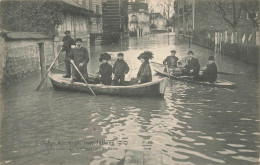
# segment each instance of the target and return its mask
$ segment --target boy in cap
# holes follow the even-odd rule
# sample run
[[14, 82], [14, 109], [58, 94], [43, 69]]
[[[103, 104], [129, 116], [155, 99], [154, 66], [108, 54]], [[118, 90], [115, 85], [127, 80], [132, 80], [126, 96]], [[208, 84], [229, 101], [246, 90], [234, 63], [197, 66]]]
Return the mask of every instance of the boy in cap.
[[[76, 47], [71, 50], [70, 55], [70, 61], [71, 63], [74, 62], [76, 66], [79, 70], [85, 79], [89, 78], [88, 77], [87, 70], [87, 64], [89, 61], [89, 55], [87, 49], [82, 46], [82, 40], [81, 38], [77, 38], [75, 41], [76, 43]], [[73, 68], [73, 77], [72, 81], [82, 81], [80, 75], [74, 67]]]
[[183, 73], [186, 74], [191, 75], [195, 77], [197, 77], [199, 73], [200, 67], [200, 66], [199, 62], [197, 58], [194, 58], [194, 54], [193, 51], [189, 51], [188, 53], [188, 57], [186, 59], [187, 61], [184, 67]]
[[200, 77], [199, 78], [200, 80], [212, 83], [216, 81], [217, 77], [217, 67], [215, 63], [215, 60], [214, 56], [209, 56], [208, 60], [208, 64], [204, 67], [203, 66], [203, 70], [199, 72]]
[[[166, 66], [166, 64], [169, 68], [170, 69], [172, 70], [173, 68], [177, 67], [177, 61], [179, 60], [178, 57], [174, 56], [176, 55], [176, 51], [174, 50], [169, 51], [171, 52], [171, 55], [166, 57], [166, 58], [163, 62], [164, 66]], [[166, 72], [167, 71], [166, 67], [164, 71]]]
[[111, 55], [107, 53], [102, 53], [100, 56], [99, 61], [103, 63], [100, 65], [98, 74], [101, 75], [101, 83], [105, 85], [111, 85], [112, 79], [112, 67], [107, 61], [111, 59]]
[[124, 60], [124, 54], [122, 53], [118, 53], [117, 56], [118, 57], [116, 62], [114, 63], [113, 68], [114, 79], [113, 80], [113, 85], [118, 85], [118, 81], [120, 81], [119, 85], [124, 85], [125, 79], [125, 73], [126, 75], [129, 71], [129, 67], [128, 65]]
[[66, 52], [65, 63], [65, 68], [66, 74], [62, 77], [66, 78], [70, 78], [71, 76], [71, 69], [69, 56], [71, 49], [71, 45], [75, 45], [75, 43], [71, 36], [70, 35], [70, 31], [66, 30], [68, 31], [63, 32], [65, 33], [65, 35], [62, 40], [63, 42], [62, 48], [62, 52], [66, 51], [64, 52]]

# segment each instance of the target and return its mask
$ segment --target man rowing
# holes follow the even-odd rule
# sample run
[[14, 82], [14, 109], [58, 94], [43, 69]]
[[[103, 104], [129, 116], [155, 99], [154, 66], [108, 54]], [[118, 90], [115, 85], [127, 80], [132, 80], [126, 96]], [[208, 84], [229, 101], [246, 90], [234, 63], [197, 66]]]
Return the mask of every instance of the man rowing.
[[169, 68], [169, 72], [173, 70], [173, 69], [177, 67], [177, 61], [180, 59], [174, 55], [176, 55], [176, 51], [174, 50], [169, 51], [171, 52], [171, 55], [166, 57], [166, 58], [163, 62], [163, 63], [165, 67], [164, 71], [167, 72], [168, 72], [167, 70], [167, 66]]

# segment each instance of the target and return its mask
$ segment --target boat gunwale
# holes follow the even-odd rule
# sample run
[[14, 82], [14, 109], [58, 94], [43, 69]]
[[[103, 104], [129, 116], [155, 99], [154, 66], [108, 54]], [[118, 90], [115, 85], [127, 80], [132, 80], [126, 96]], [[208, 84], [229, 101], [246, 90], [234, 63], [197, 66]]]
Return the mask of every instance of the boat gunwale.
[[165, 84], [167, 79], [168, 78], [162, 78], [158, 80], [146, 83], [141, 84], [137, 84], [126, 86], [114, 86], [110, 85], [96, 84], [88, 84], [88, 85], [82, 82], [74, 82], [72, 83], [68, 80], [60, 81], [56, 79], [58, 78], [54, 78], [54, 76], [52, 75], [59, 74], [61, 73], [56, 73], [50, 72], [49, 77], [51, 79], [59, 83], [65, 83], [71, 85], [76, 85], [83, 86], [87, 87], [87, 86], [100, 88], [109, 89], [132, 89], [148, 87], [154, 85], [163, 83], [165, 80]]
[[[232, 89], [236, 87], [236, 84], [230, 81], [222, 79], [218, 79], [217, 78], [216, 83], [203, 82], [187, 79], [180, 77], [181, 76], [170, 75], [170, 79], [171, 78], [182, 81], [187, 82], [194, 83], [200, 85], [216, 87], [223, 88], [228, 88]], [[154, 70], [159, 74], [166, 76], [169, 76], [165, 73], [167, 72], [163, 72], [157, 67], [152, 65], [157, 65], [161, 66], [162, 64], [155, 62], [151, 62], [153, 69]], [[222, 83], [230, 83], [228, 84], [220, 84]]]

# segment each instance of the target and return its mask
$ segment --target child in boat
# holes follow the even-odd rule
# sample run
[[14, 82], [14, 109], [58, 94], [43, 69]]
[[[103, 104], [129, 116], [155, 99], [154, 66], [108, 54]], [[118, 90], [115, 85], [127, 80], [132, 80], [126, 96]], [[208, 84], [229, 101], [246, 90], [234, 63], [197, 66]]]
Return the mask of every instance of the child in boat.
[[113, 68], [114, 79], [113, 80], [113, 85], [116, 85], [121, 84], [119, 85], [124, 85], [125, 81], [125, 73], [126, 75], [129, 71], [129, 67], [128, 65], [124, 60], [124, 54], [122, 53], [118, 53], [117, 56], [118, 57], [116, 62], [114, 63]]
[[153, 59], [153, 53], [149, 51], [144, 51], [146, 52], [141, 53], [138, 58], [142, 63], [139, 69], [137, 76], [138, 83], [144, 83], [151, 82], [152, 80], [152, 74], [149, 62], [149, 59]]
[[112, 74], [112, 66], [108, 63], [108, 59], [109, 60], [111, 59], [111, 55], [107, 53], [102, 53], [100, 56], [99, 61], [103, 63], [100, 65], [98, 74], [101, 75], [101, 83], [105, 85], [111, 85], [112, 77], [111, 78]]
[[217, 67], [215, 63], [215, 59], [214, 56], [209, 56], [208, 60], [208, 64], [204, 67], [203, 68], [199, 73], [199, 80], [212, 83], [216, 81], [217, 77]]

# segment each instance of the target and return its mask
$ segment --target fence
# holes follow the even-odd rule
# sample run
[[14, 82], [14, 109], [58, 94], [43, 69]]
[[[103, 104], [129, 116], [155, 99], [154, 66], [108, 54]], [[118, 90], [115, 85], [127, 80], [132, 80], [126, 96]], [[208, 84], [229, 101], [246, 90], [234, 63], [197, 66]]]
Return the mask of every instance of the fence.
[[[215, 51], [220, 53], [224, 55], [230, 56], [241, 60], [248, 63], [258, 65], [259, 47], [256, 45], [248, 44], [250, 43], [246, 42], [244, 37], [240, 38], [239, 39], [238, 34], [237, 32], [229, 34], [227, 32], [221, 32], [205, 30], [194, 30], [193, 35], [193, 43]], [[253, 35], [251, 33], [249, 37], [251, 41]], [[240, 42], [242, 43], [237, 43]]]

